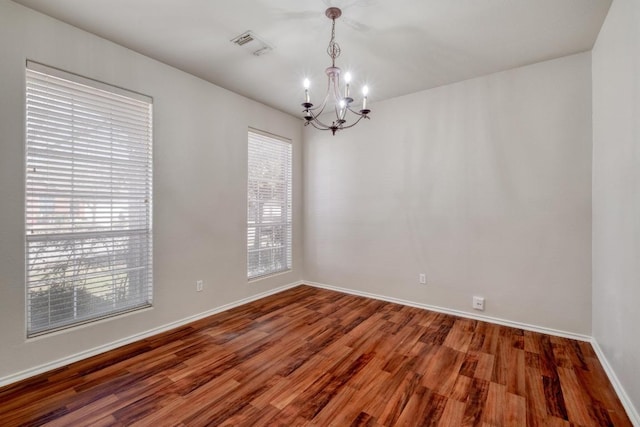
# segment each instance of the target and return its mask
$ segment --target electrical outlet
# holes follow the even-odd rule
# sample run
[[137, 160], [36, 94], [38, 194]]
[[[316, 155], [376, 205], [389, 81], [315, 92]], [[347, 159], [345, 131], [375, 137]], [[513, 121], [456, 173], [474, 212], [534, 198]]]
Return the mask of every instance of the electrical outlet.
[[474, 296], [473, 299], [473, 303], [472, 305], [473, 309], [483, 311], [484, 309], [484, 305], [485, 299], [482, 297]]
[[424, 273], [420, 273], [419, 276], [419, 283], [422, 284], [426, 284], [426, 274]]
[[196, 283], [196, 291], [199, 292], [203, 291], [203, 280], [197, 280]]

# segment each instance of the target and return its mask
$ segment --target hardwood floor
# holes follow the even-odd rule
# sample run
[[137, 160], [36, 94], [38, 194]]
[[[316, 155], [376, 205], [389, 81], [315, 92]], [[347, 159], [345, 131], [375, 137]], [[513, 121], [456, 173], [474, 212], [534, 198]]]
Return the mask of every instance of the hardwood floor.
[[510, 426], [627, 426], [631, 425], [590, 344], [305, 286], [300, 286], [160, 335], [0, 389], [0, 425], [101, 426], [105, 425], [178, 426], [227, 425], [406, 426]]

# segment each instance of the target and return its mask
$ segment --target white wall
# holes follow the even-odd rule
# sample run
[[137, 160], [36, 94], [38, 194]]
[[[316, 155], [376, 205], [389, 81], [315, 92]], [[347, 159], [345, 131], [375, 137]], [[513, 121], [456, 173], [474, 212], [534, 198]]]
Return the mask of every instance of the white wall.
[[[372, 104], [372, 119], [338, 135], [305, 130], [305, 276], [306, 280], [410, 301], [470, 312], [473, 294], [486, 297], [485, 315], [579, 334], [591, 334], [591, 92], [590, 53], [582, 53]], [[429, 285], [418, 285], [418, 273], [426, 272]]]
[[[22, 371], [110, 343], [302, 279], [302, 246], [301, 127], [298, 119], [244, 98], [97, 37], [34, 12], [7, 0], [0, 1], [0, 381]], [[154, 102], [154, 309], [30, 340], [25, 340], [24, 279], [24, 74], [26, 58], [152, 96]], [[294, 145], [294, 179], [298, 185], [294, 191], [294, 271], [251, 284], [246, 281], [246, 177], [247, 131], [250, 126], [290, 138]], [[196, 279], [205, 280], [205, 292], [195, 293]]]
[[640, 195], [640, 3], [636, 0], [614, 0], [593, 50], [593, 288], [593, 334], [635, 409], [636, 422], [640, 422], [640, 335], [638, 328], [640, 324]]

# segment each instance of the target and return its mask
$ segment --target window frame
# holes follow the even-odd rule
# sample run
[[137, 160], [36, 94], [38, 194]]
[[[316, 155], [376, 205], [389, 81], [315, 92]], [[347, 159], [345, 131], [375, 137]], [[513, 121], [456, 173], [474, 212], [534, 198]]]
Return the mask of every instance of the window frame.
[[[146, 308], [153, 306], [153, 101], [151, 97], [32, 61], [27, 60], [25, 70], [25, 199], [24, 203], [25, 227], [25, 320], [27, 339]], [[45, 299], [47, 322], [39, 319], [37, 298], [47, 295]], [[67, 275], [69, 265], [85, 265], [84, 273], [79, 274], [77, 268]], [[34, 255], [39, 249], [46, 255], [39, 265]], [[46, 193], [56, 193], [50, 201], [43, 202]], [[49, 273], [56, 268], [64, 273]], [[63, 308], [56, 311], [54, 302]], [[63, 320], [51, 320], [57, 316]], [[59, 246], [64, 241], [64, 250]]]
[[[246, 237], [247, 241], [247, 280], [250, 282], [292, 271], [293, 265], [293, 145], [290, 139], [250, 127], [248, 131], [247, 180], [247, 232]], [[262, 147], [269, 155], [275, 145], [283, 149], [279, 156], [284, 156], [284, 164], [282, 164], [283, 184], [282, 194], [284, 198], [281, 203], [281, 215], [284, 219], [278, 223], [264, 221], [264, 217], [255, 218], [256, 222], [252, 224], [252, 201], [251, 194], [252, 182], [260, 181], [260, 179], [252, 176], [252, 151], [252, 144], [271, 144], [271, 147]], [[260, 247], [260, 239], [256, 240], [260, 234], [257, 229], [282, 227], [283, 235], [280, 239], [284, 241], [283, 252], [279, 256], [281, 267], [277, 267], [275, 262], [267, 269], [260, 269], [260, 257], [256, 265], [252, 261], [252, 252], [262, 253], [272, 249], [272, 253], [278, 247]], [[253, 240], [255, 247], [250, 249], [251, 239], [251, 228], [255, 229]], [[263, 183], [267, 181], [262, 179]]]

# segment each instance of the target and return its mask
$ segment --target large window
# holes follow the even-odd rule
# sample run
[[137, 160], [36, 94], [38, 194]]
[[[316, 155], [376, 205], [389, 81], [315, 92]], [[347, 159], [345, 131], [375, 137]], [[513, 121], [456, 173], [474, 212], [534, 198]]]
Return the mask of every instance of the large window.
[[31, 336], [152, 305], [152, 102], [150, 98], [28, 61], [26, 73], [26, 187], [27, 335]]
[[252, 279], [267, 275], [290, 270], [292, 265], [292, 144], [287, 140], [250, 129], [248, 137], [248, 221], [247, 225], [248, 263], [248, 278]]

